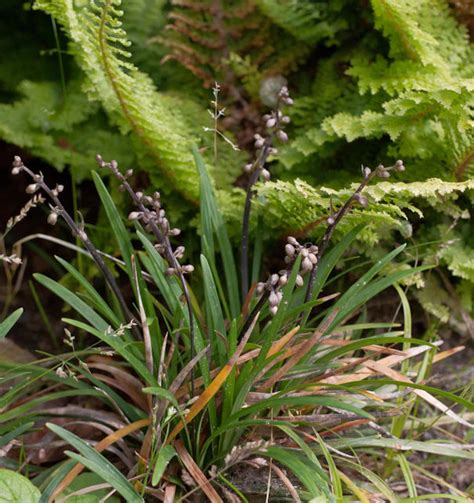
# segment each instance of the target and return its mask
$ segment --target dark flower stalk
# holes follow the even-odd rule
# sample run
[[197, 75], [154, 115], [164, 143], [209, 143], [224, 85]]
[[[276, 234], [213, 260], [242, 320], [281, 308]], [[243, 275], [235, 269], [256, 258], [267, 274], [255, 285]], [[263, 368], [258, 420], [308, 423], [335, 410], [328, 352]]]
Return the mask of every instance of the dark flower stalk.
[[[29, 195], [41, 190], [50, 198], [54, 205], [50, 205], [51, 209], [51, 213], [48, 217], [48, 223], [54, 225], [57, 221], [58, 217], [62, 217], [70, 229], [73, 235], [79, 238], [96, 263], [117, 299], [119, 303], [124, 316], [128, 322], [132, 321], [136, 321], [128, 306], [112, 274], [108, 268], [99, 252], [91, 241], [83, 228], [79, 226], [69, 214], [62, 204], [58, 196], [65, 188], [61, 185], [57, 185], [53, 190], [45, 183], [43, 173], [36, 174], [27, 167], [26, 167], [19, 156], [15, 156], [12, 170], [12, 174], [16, 175], [22, 172], [26, 173], [32, 178], [33, 183], [27, 186], [26, 191]], [[135, 326], [132, 326], [132, 331], [136, 337], [140, 336]]]
[[190, 295], [184, 275], [192, 272], [195, 268], [191, 265], [182, 265], [178, 262], [183, 256], [185, 250], [183, 246], [178, 246], [174, 251], [170, 241], [170, 236], [175, 236], [179, 235], [181, 231], [176, 228], [171, 228], [168, 220], [165, 215], [165, 211], [161, 206], [160, 196], [159, 192], [155, 192], [152, 196], [145, 195], [141, 192], [137, 192], [132, 188], [127, 179], [133, 174], [133, 170], [128, 170], [124, 175], [119, 171], [117, 161], [113, 160], [109, 162], [105, 162], [100, 155], [97, 155], [97, 162], [101, 168], [108, 168], [115, 177], [121, 183], [120, 187], [128, 193], [138, 210], [129, 214], [129, 220], [135, 220], [143, 222], [145, 228], [153, 233], [158, 243], [154, 246], [157, 250], [165, 259], [169, 266], [166, 272], [169, 275], [176, 274], [179, 279], [183, 292], [187, 308], [190, 327], [190, 346], [192, 357], [194, 356], [195, 350], [193, 314]]
[[242, 223], [241, 252], [241, 287], [242, 301], [247, 296], [249, 288], [249, 232], [251, 205], [254, 194], [253, 187], [261, 176], [264, 181], [270, 180], [270, 172], [264, 167], [267, 161], [269, 156], [277, 154], [278, 150], [272, 146], [275, 138], [284, 143], [289, 140], [286, 133], [283, 129], [284, 125], [289, 123], [290, 119], [282, 114], [279, 107], [283, 104], [290, 106], [294, 103], [289, 95], [287, 87], [283, 86], [278, 94], [276, 110], [271, 113], [264, 116], [265, 124], [266, 129], [269, 131], [269, 135], [264, 139], [259, 133], [254, 136], [255, 141], [254, 145], [257, 150], [257, 156], [255, 161], [246, 165], [244, 171], [250, 174], [249, 182], [247, 186]]
[[335, 212], [331, 206], [331, 213], [327, 220], [328, 225], [324, 234], [318, 246], [317, 261], [311, 271], [311, 274], [309, 279], [305, 296], [305, 303], [310, 301], [312, 296], [320, 261], [328, 246], [335, 230], [340, 221], [348, 214], [354, 204], [359, 204], [365, 207], [368, 203], [368, 199], [361, 193], [374, 177], [377, 177], [385, 179], [390, 177], [390, 171], [405, 171], [403, 161], [399, 160], [393, 166], [387, 167], [380, 164], [374, 171], [367, 167], [362, 167], [362, 173], [363, 177], [362, 181], [354, 192], [339, 210]]

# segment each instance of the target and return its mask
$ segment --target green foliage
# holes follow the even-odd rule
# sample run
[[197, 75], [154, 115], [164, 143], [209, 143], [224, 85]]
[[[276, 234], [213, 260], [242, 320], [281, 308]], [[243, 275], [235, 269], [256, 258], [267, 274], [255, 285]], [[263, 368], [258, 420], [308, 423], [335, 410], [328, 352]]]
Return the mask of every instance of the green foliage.
[[[209, 498], [234, 487], [227, 483], [227, 472], [246, 460], [272, 458], [285, 466], [301, 482], [301, 497], [307, 499], [394, 494], [382, 477], [354, 460], [369, 447], [376, 457], [400, 460], [401, 474], [394, 470], [390, 480], [411, 479], [411, 467], [402, 455], [405, 450], [474, 460], [473, 450], [452, 441], [432, 442], [420, 440], [423, 426], [439, 420], [439, 410], [451, 421], [470, 426], [462, 413], [474, 410], [474, 405], [461, 395], [423, 385], [439, 342], [412, 336], [410, 305], [399, 284], [428, 267], [418, 267], [402, 245], [372, 263], [342, 269], [343, 287], [338, 296], [324, 296], [336, 274], [335, 268], [359, 236], [367, 232], [363, 224], [355, 227], [322, 257], [313, 296], [306, 305], [296, 284], [302, 257], [297, 257], [279, 291], [283, 295], [275, 316], [270, 315], [270, 292], [239, 299], [234, 253], [215, 193], [202, 158], [194, 151], [201, 187], [202, 264], [185, 284], [169, 270], [170, 262], [160, 254], [161, 238], [146, 233], [139, 223], [129, 229], [97, 173], [93, 177], [122, 266], [107, 259], [107, 268], [122, 273], [123, 287], [138, 318], [132, 323], [124, 319], [115, 294], [98, 283], [93, 286], [66, 260], [59, 261], [76, 283], [72, 290], [41, 274], [35, 279], [61, 299], [82, 319], [63, 318], [71, 332], [66, 332], [67, 353], [20, 365], [0, 362], [1, 377], [12, 385], [0, 400], [0, 432], [17, 432], [17, 437], [50, 420], [52, 412], [61, 419], [61, 426], [50, 421], [46, 428], [74, 449], [64, 453], [129, 501], [139, 501], [173, 481], [179, 498], [186, 500], [189, 490], [180, 478], [193, 477]], [[53, 496], [55, 490], [67, 496], [72, 490], [58, 485], [74, 465], [67, 461], [49, 462], [28, 466], [30, 476], [43, 493], [42, 502]], [[403, 325], [364, 319], [364, 307], [389, 287], [395, 287], [403, 307]], [[387, 194], [394, 200], [408, 190], [402, 184], [373, 186], [370, 196], [375, 202]], [[447, 198], [456, 198], [452, 191], [433, 182], [432, 188], [419, 184], [415, 195], [430, 200], [438, 190]], [[79, 424], [96, 438], [104, 436], [94, 447], [70, 430]], [[402, 362], [401, 376], [387, 378], [383, 369], [392, 367]], [[74, 398], [75, 402], [61, 409], [53, 405], [57, 400]], [[393, 268], [394, 259], [403, 255], [406, 268]], [[328, 197], [328, 190], [309, 194], [310, 200]], [[354, 482], [344, 473], [358, 465]], [[406, 382], [405, 375], [421, 376], [419, 381]], [[192, 317], [188, 309], [186, 292], [190, 293]], [[390, 433], [379, 434], [395, 420]], [[95, 489], [92, 482], [74, 486]], [[20, 459], [12, 459], [13, 466], [24, 466]], [[23, 447], [28, 457], [30, 446], [26, 442]], [[401, 345], [404, 353], [394, 350], [394, 345]], [[267, 184], [265, 198], [271, 200]], [[277, 199], [282, 192], [273, 187]], [[358, 279], [349, 281], [348, 272]], [[412, 358], [423, 354], [421, 362]]]
[[[408, 169], [403, 179], [412, 183], [398, 193], [400, 177], [395, 174], [393, 190], [383, 189], [383, 200], [371, 194], [370, 208], [354, 211], [341, 228], [344, 233], [360, 222], [368, 223], [360, 239], [372, 245], [394, 236], [394, 230], [419, 242], [438, 239], [434, 231], [450, 237], [445, 247], [432, 247], [425, 260], [440, 259], [460, 281], [458, 287], [464, 292], [473, 277], [472, 248], [467, 221], [473, 193], [463, 185], [474, 177], [474, 51], [465, 28], [456, 21], [446, 0], [373, 0], [369, 3], [344, 0], [257, 0], [181, 2], [172, 3], [161, 0], [77, 0], [36, 0], [33, 12], [9, 0], [0, 7], [5, 26], [0, 37], [0, 48], [18, 53], [18, 58], [4, 58], [0, 66], [0, 137], [42, 158], [59, 169], [71, 167], [77, 181], [90, 173], [92, 157], [99, 152], [105, 157], [116, 156], [126, 168], [140, 166], [154, 186], [176, 195], [169, 202], [192, 227], [200, 220], [187, 218], [198, 204], [199, 180], [193, 168], [192, 147], [197, 145], [210, 167], [211, 178], [233, 241], [239, 233], [243, 201], [241, 171], [265, 106], [261, 91], [269, 77], [286, 78], [295, 101], [289, 142], [272, 164], [272, 171], [282, 180], [260, 189], [259, 211], [254, 212], [253, 232], [263, 220], [262, 240], [295, 228], [317, 236], [328, 211], [330, 195], [337, 204], [345, 199], [347, 182], [357, 180], [359, 163], [371, 166], [403, 159]], [[243, 148], [239, 154], [223, 143], [214, 159], [213, 134], [202, 129], [213, 125], [207, 115], [208, 89], [217, 80], [222, 86], [222, 100], [227, 112], [219, 126]], [[447, 203], [435, 186], [445, 183], [448, 191]], [[419, 181], [426, 181], [426, 192], [419, 193]]]
[[0, 502], [5, 503], [38, 503], [40, 496], [39, 490], [25, 477], [13, 471], [4, 469], [0, 469]]
[[91, 169], [91, 161], [99, 150], [106, 155], [123, 155], [124, 163], [131, 165], [133, 158], [131, 142], [109, 126], [107, 120], [99, 109], [97, 104], [90, 102], [80, 89], [79, 81], [71, 81], [65, 95], [59, 83], [22, 81], [16, 90], [23, 96], [12, 104], [0, 104], [0, 134], [3, 139], [26, 149], [33, 154], [46, 160], [59, 170], [71, 165], [78, 180], [89, 174]]
[[86, 87], [90, 98], [101, 103], [113, 122], [117, 124], [124, 135], [132, 132], [135, 139], [143, 144], [146, 153], [152, 157], [153, 163], [175, 190], [191, 200], [196, 199], [198, 192], [198, 181], [192, 166], [192, 159], [190, 151], [193, 140], [191, 129], [182, 119], [173, 112], [173, 106], [177, 103], [171, 98], [165, 98], [157, 93], [150, 78], [138, 70], [129, 60], [130, 54], [128, 50], [130, 43], [120, 21], [122, 13], [119, 9], [121, 1], [111, 0], [92, 2], [89, 6], [75, 6], [71, 0], [56, 1], [40, 0], [35, 3], [35, 7], [44, 10], [56, 18], [70, 38], [71, 48], [87, 78]]
[[287, 1], [277, 0], [256, 0], [262, 11], [278, 25], [290, 33], [297, 39], [312, 45], [323, 41], [328, 45], [339, 45], [341, 41], [341, 33], [349, 28], [348, 16], [352, 13], [350, 8], [351, 2], [344, 0], [328, 1], [294, 0]]
[[[447, 180], [463, 180], [473, 160], [472, 111], [473, 101], [474, 53], [465, 30], [456, 23], [444, 0], [412, 2], [392, 0], [372, 1], [374, 30], [369, 32], [350, 48], [345, 48], [320, 61], [311, 92], [296, 107], [297, 136], [284, 155], [283, 162], [287, 167], [296, 167], [310, 158], [318, 164], [318, 158], [331, 165], [328, 155], [344, 145], [346, 160], [351, 161], [351, 144], [360, 139], [371, 140], [379, 145], [376, 155], [403, 158], [406, 164], [412, 167], [412, 178], [419, 180], [437, 176]], [[388, 50], [375, 51], [376, 46], [382, 47], [388, 42]], [[347, 163], [343, 161], [341, 168], [346, 169]], [[366, 154], [364, 162], [372, 161]], [[345, 139], [349, 144], [341, 143], [340, 139]]]

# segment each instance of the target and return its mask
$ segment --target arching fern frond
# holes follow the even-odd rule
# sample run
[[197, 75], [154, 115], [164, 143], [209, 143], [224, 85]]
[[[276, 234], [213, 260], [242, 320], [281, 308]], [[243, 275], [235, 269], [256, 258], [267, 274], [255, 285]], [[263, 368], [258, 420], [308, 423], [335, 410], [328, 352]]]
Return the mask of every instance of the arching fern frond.
[[94, 0], [88, 5], [79, 6], [71, 0], [37, 0], [35, 8], [41, 9], [50, 14], [60, 23], [71, 41], [71, 47], [80, 65], [87, 77], [87, 90], [90, 96], [100, 101], [111, 118], [121, 129], [124, 134], [131, 133], [143, 144], [147, 154], [153, 161], [152, 178], [157, 175], [188, 200], [197, 201], [198, 195], [198, 180], [191, 153], [191, 146], [197, 139], [195, 131], [190, 126], [175, 115], [163, 98], [156, 90], [150, 78], [138, 70], [129, 60], [130, 54], [128, 50], [130, 43], [125, 32], [121, 26], [121, 0]]

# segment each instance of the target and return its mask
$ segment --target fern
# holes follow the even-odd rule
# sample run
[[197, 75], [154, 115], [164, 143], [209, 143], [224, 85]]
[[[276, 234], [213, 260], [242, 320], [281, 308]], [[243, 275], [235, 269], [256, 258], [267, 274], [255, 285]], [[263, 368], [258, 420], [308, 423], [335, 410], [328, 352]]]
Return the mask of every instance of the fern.
[[173, 112], [173, 105], [177, 106], [177, 101], [173, 97], [166, 99], [157, 92], [151, 79], [140, 71], [129, 61], [130, 55], [128, 48], [130, 44], [125, 31], [121, 27], [121, 0], [94, 0], [89, 6], [77, 7], [72, 0], [37, 0], [35, 7], [51, 14], [63, 27], [72, 43], [71, 48], [87, 77], [87, 90], [90, 97], [101, 102], [113, 122], [119, 126], [123, 134], [132, 133], [145, 148], [146, 154], [152, 158], [153, 164], [150, 174], [152, 178], [159, 174], [160, 185], [170, 185], [187, 199], [196, 203], [198, 195], [198, 178], [192, 163], [191, 145], [199, 140], [195, 132], [189, 125]]
[[307, 0], [257, 0], [260, 9], [278, 25], [297, 39], [309, 44], [315, 44], [323, 40], [328, 45], [341, 44], [341, 32], [349, 28], [349, 12], [351, 3], [354, 9], [354, 3], [346, 0], [336, 0], [331, 2]]
[[[474, 180], [460, 183], [448, 183], [438, 179], [431, 179], [425, 182], [403, 183], [382, 182], [367, 188], [365, 192], [369, 199], [370, 205], [366, 208], [356, 209], [347, 217], [338, 230], [343, 235], [352, 227], [365, 222], [365, 228], [361, 236], [365, 243], [372, 245], [389, 236], [390, 231], [397, 230], [407, 237], [411, 235], [410, 215], [414, 214], [419, 218], [424, 218], [425, 214], [422, 208], [426, 207], [454, 218], [467, 218], [470, 214], [455, 204], [461, 193], [474, 191]], [[286, 231], [298, 232], [311, 236], [318, 235], [328, 214], [331, 201], [336, 206], [342, 203], [352, 193], [350, 187], [342, 190], [337, 190], [326, 187], [314, 188], [300, 179], [293, 182], [271, 182], [261, 186], [259, 192], [264, 201], [263, 214], [266, 228], [276, 231], [281, 228], [281, 222], [285, 222]]]
[[23, 96], [12, 104], [0, 104], [0, 136], [5, 140], [28, 150], [33, 154], [44, 159], [59, 170], [71, 166], [78, 181], [90, 172], [94, 156], [99, 150], [108, 156], [120, 156], [125, 165], [131, 165], [134, 159], [132, 146], [128, 140], [120, 135], [118, 131], [109, 127], [107, 120], [100, 111], [97, 104], [90, 103], [80, 90], [78, 81], [70, 81], [65, 97], [59, 83], [22, 81], [16, 91]]
[[[388, 43], [388, 52], [374, 52], [375, 45], [384, 46], [376, 32], [369, 32], [358, 45], [348, 50], [342, 50], [320, 63], [312, 93], [296, 111], [296, 123], [305, 126], [306, 130], [299, 130], [297, 138], [287, 150], [283, 159], [285, 166], [294, 168], [309, 158], [324, 157], [331, 145], [337, 149], [343, 138], [351, 143], [359, 139], [376, 140], [380, 146], [379, 156], [398, 156], [417, 168], [412, 170], [420, 180], [435, 175], [450, 180], [461, 179], [468, 173], [474, 151], [472, 138], [474, 67], [473, 50], [468, 41], [466, 31], [456, 23], [443, 0], [412, 2], [404, 0], [372, 0], [375, 28], [385, 36]], [[452, 155], [452, 145], [456, 145], [456, 156]]]

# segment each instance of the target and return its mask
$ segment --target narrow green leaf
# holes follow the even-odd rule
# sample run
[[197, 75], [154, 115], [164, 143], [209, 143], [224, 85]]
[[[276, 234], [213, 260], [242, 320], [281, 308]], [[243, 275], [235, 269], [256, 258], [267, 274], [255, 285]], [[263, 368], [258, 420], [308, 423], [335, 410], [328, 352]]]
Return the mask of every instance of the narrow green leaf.
[[64, 452], [70, 457], [81, 463], [94, 473], [101, 477], [105, 481], [111, 484], [125, 499], [129, 503], [142, 503], [143, 499], [134, 489], [130, 483], [118, 469], [102, 455], [77, 436], [69, 431], [57, 425], [50, 423], [45, 424], [49, 429], [76, 449], [81, 455], [68, 451]]
[[204, 226], [202, 230], [206, 237], [211, 252], [211, 256], [207, 257], [210, 261], [214, 262], [212, 239], [213, 232], [215, 233], [218, 241], [224, 267], [224, 272], [227, 286], [231, 312], [233, 317], [238, 318], [240, 311], [240, 297], [238, 283], [237, 271], [231, 245], [222, 215], [217, 204], [211, 182], [202, 158], [197, 149], [193, 146], [193, 154], [200, 177], [201, 203], [201, 210], [204, 215], [202, 222]]
[[173, 446], [168, 444], [162, 447], [159, 452], [153, 472], [152, 479], [152, 485], [155, 486], [158, 484], [162, 477], [164, 472], [172, 458], [177, 454]]
[[0, 339], [6, 336], [8, 333], [16, 323], [23, 313], [23, 308], [19, 308], [16, 310], [7, 317], [4, 321], [0, 323]]
[[89, 322], [98, 330], [105, 331], [109, 325], [106, 321], [87, 304], [75, 294], [57, 282], [41, 274], [36, 273], [34, 277], [38, 282], [47, 288], [73, 308], [74, 310]]
[[70, 263], [60, 257], [56, 256], [55, 258], [76, 280], [83, 287], [98, 310], [117, 328], [120, 324], [120, 319], [114, 312], [103, 298], [92, 285], [90, 281], [86, 278]]
[[122, 356], [132, 367], [148, 384], [153, 385], [157, 382], [148, 370], [143, 360], [138, 358], [132, 350], [132, 346], [128, 342], [121, 339], [120, 337], [107, 335], [105, 330], [99, 330], [85, 323], [69, 318], [63, 318], [64, 322], [82, 329], [100, 339]]
[[125, 226], [112, 198], [99, 175], [93, 170], [92, 175], [95, 185], [103, 206], [105, 210], [112, 230], [120, 250], [123, 259], [126, 264], [128, 276], [132, 279], [133, 277], [133, 273], [131, 263], [131, 257], [134, 252], [130, 239], [130, 235]]

